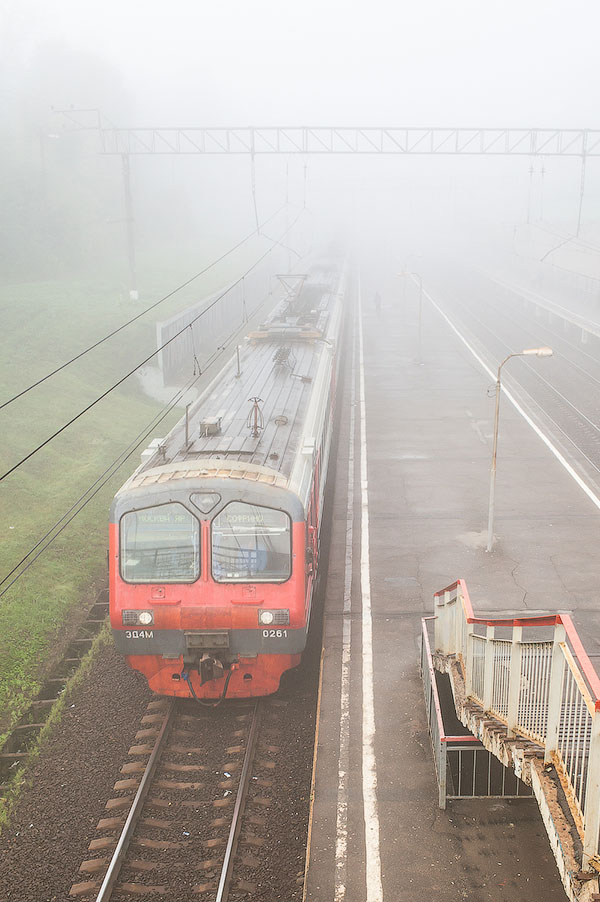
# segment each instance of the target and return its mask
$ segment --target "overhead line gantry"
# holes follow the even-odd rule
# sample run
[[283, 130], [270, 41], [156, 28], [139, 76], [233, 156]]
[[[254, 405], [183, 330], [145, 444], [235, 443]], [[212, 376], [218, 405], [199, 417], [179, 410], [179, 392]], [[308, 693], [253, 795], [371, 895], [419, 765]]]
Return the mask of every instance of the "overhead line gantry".
[[[166, 127], [121, 128], [106, 124], [99, 110], [56, 110], [74, 130], [96, 130], [99, 135], [102, 155], [120, 155], [122, 159], [125, 191], [126, 217], [130, 233], [133, 219], [129, 174], [129, 156], [135, 155], [249, 155], [253, 159], [258, 155], [368, 155], [441, 156], [445, 155], [486, 156], [574, 157], [581, 159], [581, 172], [576, 237], [580, 234], [587, 158], [600, 156], [600, 129], [440, 127], [400, 127], [316, 126]], [[130, 269], [135, 284], [135, 262], [132, 233], [128, 234]]]

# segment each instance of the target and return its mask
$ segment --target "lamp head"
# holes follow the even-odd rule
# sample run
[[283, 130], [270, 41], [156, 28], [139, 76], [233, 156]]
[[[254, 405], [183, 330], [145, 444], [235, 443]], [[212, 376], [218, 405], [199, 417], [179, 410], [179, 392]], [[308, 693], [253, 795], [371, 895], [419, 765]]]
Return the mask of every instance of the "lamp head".
[[526, 349], [521, 352], [521, 355], [528, 356], [548, 357], [553, 355], [553, 350], [549, 347], [541, 347], [535, 348]]

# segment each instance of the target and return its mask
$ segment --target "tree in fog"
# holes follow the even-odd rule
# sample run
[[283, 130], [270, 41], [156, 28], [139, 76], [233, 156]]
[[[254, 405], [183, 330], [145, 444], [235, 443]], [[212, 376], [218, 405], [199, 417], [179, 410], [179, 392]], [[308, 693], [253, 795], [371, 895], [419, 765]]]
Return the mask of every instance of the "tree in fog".
[[114, 178], [114, 162], [98, 158], [98, 139], [94, 132], [69, 132], [60, 116], [52, 113], [52, 107], [108, 108], [117, 115], [127, 116], [129, 105], [119, 72], [100, 57], [72, 47], [63, 40], [35, 41], [35, 29], [26, 28], [25, 13], [15, 7], [5, 19], [0, 34], [1, 81], [4, 93], [0, 123], [0, 150], [3, 175], [0, 185], [0, 265], [6, 276], [21, 279], [49, 277], [86, 268], [100, 261], [116, 239], [114, 219], [121, 215], [120, 181]]

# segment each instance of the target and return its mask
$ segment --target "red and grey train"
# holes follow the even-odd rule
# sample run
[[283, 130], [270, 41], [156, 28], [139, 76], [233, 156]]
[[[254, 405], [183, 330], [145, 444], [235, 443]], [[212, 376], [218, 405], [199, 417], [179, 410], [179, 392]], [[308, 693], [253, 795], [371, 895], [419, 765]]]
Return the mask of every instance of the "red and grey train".
[[297, 665], [306, 643], [319, 557], [319, 536], [326, 474], [330, 453], [344, 303], [343, 265], [329, 262], [314, 266], [301, 285], [242, 345], [239, 354], [216, 377], [180, 421], [116, 494], [110, 512], [110, 619], [116, 645], [131, 667], [146, 675], [150, 688], [158, 694], [213, 700], [265, 695], [277, 691], [283, 673]]

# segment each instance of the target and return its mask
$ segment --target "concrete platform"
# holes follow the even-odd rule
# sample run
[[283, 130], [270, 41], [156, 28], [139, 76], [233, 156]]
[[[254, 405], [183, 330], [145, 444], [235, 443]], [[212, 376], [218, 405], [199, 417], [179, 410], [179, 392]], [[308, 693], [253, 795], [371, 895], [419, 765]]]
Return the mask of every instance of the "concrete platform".
[[[431, 305], [424, 303], [422, 366], [417, 359], [416, 295], [392, 285], [382, 291], [382, 278], [363, 274], [362, 302], [363, 358], [358, 334], [354, 353], [348, 355], [343, 419], [336, 473], [334, 522], [327, 584], [322, 685], [309, 865], [305, 896], [308, 902], [412, 902], [416, 900], [564, 900], [564, 893], [537, 806], [534, 800], [481, 800], [453, 802], [440, 812], [418, 668], [420, 617], [433, 613], [433, 593], [459, 577], [466, 579], [475, 611], [571, 609], [591, 657], [598, 660], [600, 649], [596, 556], [600, 540], [600, 513], [514, 409], [503, 402], [497, 480], [496, 545], [492, 555], [485, 552], [493, 399], [486, 394], [490, 380]], [[379, 316], [372, 301], [378, 289], [384, 302]]]

